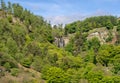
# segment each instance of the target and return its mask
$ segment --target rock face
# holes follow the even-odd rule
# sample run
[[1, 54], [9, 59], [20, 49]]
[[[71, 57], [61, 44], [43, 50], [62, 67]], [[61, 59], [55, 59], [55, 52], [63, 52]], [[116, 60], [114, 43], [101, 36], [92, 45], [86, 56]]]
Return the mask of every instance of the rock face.
[[56, 37], [55, 36], [55, 41], [54, 42], [56, 46], [60, 47], [60, 48], [65, 46], [65, 43], [63, 37], [58, 38]]
[[101, 43], [102, 44], [103, 44], [107, 41], [104, 40], [108, 37], [108, 32], [104, 32], [106, 31], [102, 32], [95, 32], [90, 34], [87, 38], [89, 40], [93, 38], [93, 37], [97, 37]]
[[117, 38], [117, 42], [115, 43], [120, 44], [120, 35], [118, 33], [116, 37]]
[[65, 45], [66, 46], [69, 42], [69, 37], [63, 37], [63, 38]]
[[[99, 40], [101, 44], [105, 44], [106, 42], [106, 40], [109, 36], [109, 32], [110, 34], [109, 29], [108, 31], [105, 27], [103, 28], [99, 28], [94, 30], [90, 32], [89, 33], [88, 38], [87, 36], [87, 40], [89, 40], [93, 38], [93, 37], [97, 37]], [[113, 38], [111, 42], [113, 43], [117, 42], [116, 41], [115, 37], [116, 39], [116, 33], [114, 32], [116, 32], [114, 28], [111, 33], [112, 33]], [[113, 42], [113, 41], [114, 41], [115, 42]]]
[[61, 48], [68, 44], [69, 42], [69, 41], [68, 37], [58, 37], [60, 38], [55, 37], [55, 39], [54, 44], [59, 47]]

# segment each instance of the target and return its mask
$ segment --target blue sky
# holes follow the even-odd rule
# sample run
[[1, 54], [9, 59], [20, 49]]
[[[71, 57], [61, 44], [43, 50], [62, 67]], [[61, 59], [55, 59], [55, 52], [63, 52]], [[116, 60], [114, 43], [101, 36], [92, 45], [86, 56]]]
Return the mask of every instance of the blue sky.
[[74, 21], [83, 19], [90, 16], [105, 15], [111, 15], [120, 16], [120, 0], [5, 0], [6, 2], [9, 1], [13, 3], [18, 3], [32, 12], [37, 15], [41, 15], [42, 16], [46, 19], [51, 21], [52, 24], [57, 24], [62, 23], [64, 24], [69, 23]]

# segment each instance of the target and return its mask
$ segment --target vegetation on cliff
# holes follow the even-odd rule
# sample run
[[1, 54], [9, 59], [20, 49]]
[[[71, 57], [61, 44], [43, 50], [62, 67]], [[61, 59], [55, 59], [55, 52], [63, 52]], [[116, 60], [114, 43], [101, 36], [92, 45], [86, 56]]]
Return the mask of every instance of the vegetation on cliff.
[[[0, 17], [0, 82], [9, 83], [65, 83], [120, 83], [120, 37], [119, 39], [120, 31], [120, 21], [114, 16], [104, 16], [92, 17], [88, 18], [83, 21], [79, 21], [71, 23], [66, 25], [65, 28], [62, 28], [61, 25], [52, 27], [51, 24], [47, 23], [44, 19], [43, 17], [35, 15], [28, 10], [19, 5], [19, 4], [8, 2], [8, 4], [1, 0]], [[107, 34], [109, 39], [109, 35], [110, 37], [109, 41], [103, 44], [101, 44], [101, 42], [98, 37], [94, 37], [90, 39], [87, 39], [88, 36], [90, 31], [100, 27], [105, 27], [111, 34]], [[59, 38], [60, 37], [71, 37], [68, 39], [70, 39], [68, 44], [61, 48], [57, 47], [54, 43], [55, 37]], [[114, 39], [115, 38], [116, 38], [116, 42], [115, 43], [111, 43]], [[112, 34], [113, 37], [111, 37], [111, 35]], [[116, 29], [115, 31], [113, 30]], [[68, 36], [71, 35], [73, 36]]]

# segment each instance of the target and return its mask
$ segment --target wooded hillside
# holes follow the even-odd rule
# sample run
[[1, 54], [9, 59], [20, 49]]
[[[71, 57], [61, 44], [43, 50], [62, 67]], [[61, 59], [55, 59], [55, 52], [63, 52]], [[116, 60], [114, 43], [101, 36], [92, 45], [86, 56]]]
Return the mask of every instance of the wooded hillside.
[[[2, 0], [1, 0], [0, 15], [0, 83], [120, 83], [120, 37], [119, 39], [120, 31], [120, 21], [117, 17], [113, 16], [101, 16], [86, 18], [86, 19], [82, 21], [78, 21], [68, 24], [66, 24], [65, 28], [62, 28], [62, 25], [56, 25], [52, 28], [51, 24], [47, 23], [42, 16], [38, 16], [34, 14], [17, 3], [12, 3], [10, 2], [6, 3]], [[61, 48], [55, 45], [55, 38], [62, 38], [65, 37], [69, 39], [69, 41], [66, 45]], [[105, 38], [104, 37], [105, 43], [101, 44], [101, 42], [98, 36], [93, 35], [92, 37], [88, 39], [89, 35], [93, 33], [98, 32], [100, 35], [101, 30], [103, 30], [107, 32]], [[115, 43], [111, 43], [114, 39], [115, 37], [116, 39]]]

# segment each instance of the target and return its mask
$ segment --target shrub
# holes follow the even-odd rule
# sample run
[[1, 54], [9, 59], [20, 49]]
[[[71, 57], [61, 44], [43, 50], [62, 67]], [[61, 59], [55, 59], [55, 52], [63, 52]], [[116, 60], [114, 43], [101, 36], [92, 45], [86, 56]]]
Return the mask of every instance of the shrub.
[[5, 67], [7, 71], [11, 71], [10, 70], [11, 67], [9, 62], [7, 62], [4, 64], [4, 68]]
[[69, 75], [62, 70], [62, 69], [56, 67], [52, 67], [50, 68], [45, 72], [43, 74], [43, 78], [47, 80], [48, 83], [69, 83], [70, 79], [69, 80]]
[[15, 68], [12, 68], [11, 71], [11, 75], [14, 76], [18, 76], [19, 72], [19, 69]]
[[12, 16], [9, 16], [7, 17], [9, 22], [12, 23]]
[[113, 37], [112, 33], [110, 31], [106, 40], [106, 42], [108, 42], [112, 41]]
[[32, 60], [28, 58], [25, 58], [21, 60], [21, 64], [24, 66], [29, 68], [32, 62]]

